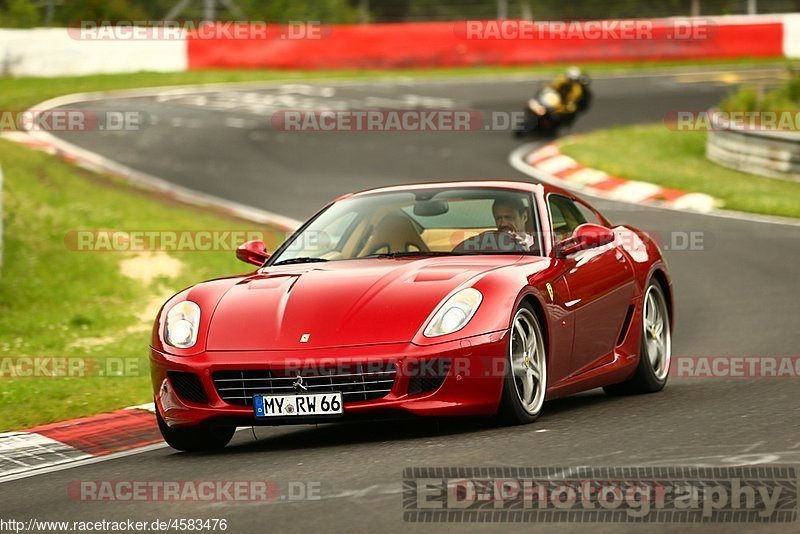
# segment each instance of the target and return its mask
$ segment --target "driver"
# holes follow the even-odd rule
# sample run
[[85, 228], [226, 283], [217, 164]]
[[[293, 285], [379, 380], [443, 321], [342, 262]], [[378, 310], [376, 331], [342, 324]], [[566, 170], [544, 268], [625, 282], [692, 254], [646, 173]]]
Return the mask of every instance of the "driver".
[[497, 231], [486, 231], [465, 240], [455, 247], [454, 251], [498, 252], [513, 251], [531, 251], [535, 242], [534, 237], [526, 231], [529, 216], [528, 209], [520, 196], [513, 195], [496, 198], [492, 206], [492, 213], [497, 227]]

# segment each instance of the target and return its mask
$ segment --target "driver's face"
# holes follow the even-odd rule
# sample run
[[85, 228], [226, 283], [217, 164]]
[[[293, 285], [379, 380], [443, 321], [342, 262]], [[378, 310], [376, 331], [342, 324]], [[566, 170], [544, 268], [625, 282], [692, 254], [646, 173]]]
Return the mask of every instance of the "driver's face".
[[515, 232], [524, 231], [528, 216], [526, 211], [519, 212], [515, 207], [499, 204], [494, 207], [493, 213], [498, 230], [501, 231]]

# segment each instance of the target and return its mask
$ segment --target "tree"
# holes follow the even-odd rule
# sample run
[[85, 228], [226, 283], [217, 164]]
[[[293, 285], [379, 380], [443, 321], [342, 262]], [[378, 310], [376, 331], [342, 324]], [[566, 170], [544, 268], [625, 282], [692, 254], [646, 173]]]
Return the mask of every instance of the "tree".
[[33, 0], [8, 0], [0, 11], [0, 27], [15, 28], [28, 28], [40, 25], [40, 12]]

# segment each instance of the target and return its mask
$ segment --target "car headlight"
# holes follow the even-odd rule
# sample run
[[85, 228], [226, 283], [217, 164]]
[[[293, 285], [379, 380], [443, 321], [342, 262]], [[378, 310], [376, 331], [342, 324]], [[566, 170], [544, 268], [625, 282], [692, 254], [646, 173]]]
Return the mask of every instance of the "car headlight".
[[188, 348], [193, 346], [197, 339], [200, 316], [200, 309], [198, 305], [191, 301], [183, 301], [173, 306], [167, 314], [165, 329], [165, 339], [168, 344], [178, 348]]
[[466, 288], [454, 294], [448, 298], [435, 314], [424, 331], [425, 337], [434, 337], [452, 333], [461, 329], [466, 325], [476, 312], [482, 300], [482, 294], [477, 290], [473, 288]]

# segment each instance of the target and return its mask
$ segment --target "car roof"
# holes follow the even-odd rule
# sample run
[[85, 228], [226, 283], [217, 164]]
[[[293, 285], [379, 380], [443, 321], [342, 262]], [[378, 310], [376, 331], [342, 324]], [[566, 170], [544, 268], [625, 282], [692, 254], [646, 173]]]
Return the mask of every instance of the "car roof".
[[382, 187], [365, 190], [340, 196], [336, 201], [353, 196], [369, 195], [378, 193], [399, 192], [424, 189], [459, 188], [482, 188], [505, 189], [536, 193], [545, 195], [549, 193], [557, 193], [574, 198], [574, 195], [558, 187], [547, 184], [519, 181], [503, 180], [473, 180], [471, 181], [455, 181], [416, 183]]

